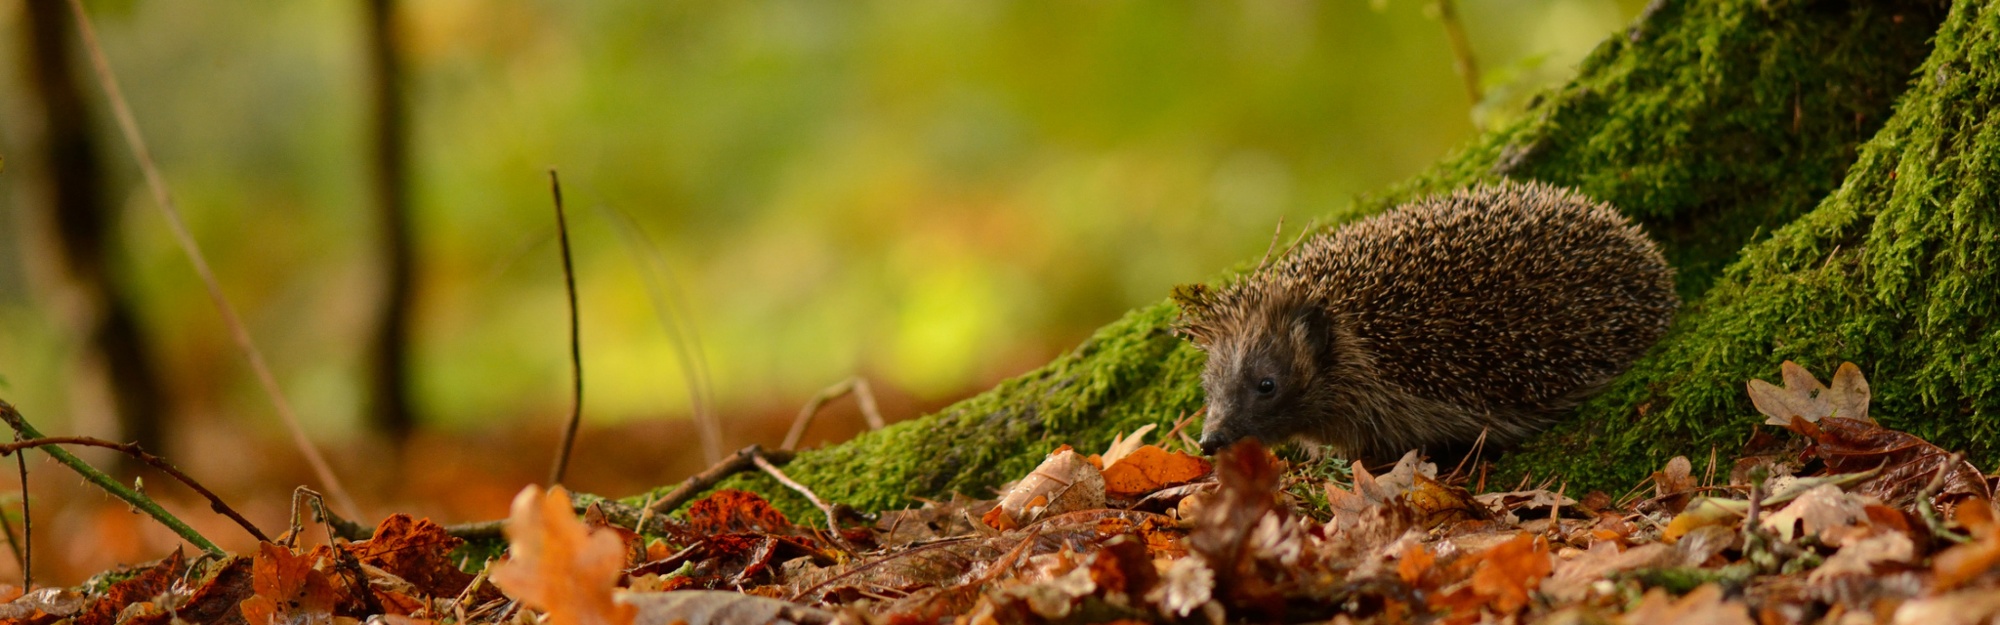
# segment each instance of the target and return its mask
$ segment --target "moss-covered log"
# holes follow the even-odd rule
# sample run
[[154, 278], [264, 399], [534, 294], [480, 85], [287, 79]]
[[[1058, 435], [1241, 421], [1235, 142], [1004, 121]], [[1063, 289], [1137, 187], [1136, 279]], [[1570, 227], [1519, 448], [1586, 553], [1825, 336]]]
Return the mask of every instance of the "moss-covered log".
[[[1744, 245], [1809, 211], [1844, 178], [1860, 144], [1879, 129], [1915, 67], [1924, 59], [1944, 10], [1933, 2], [1684, 0], [1658, 2], [1630, 30], [1606, 41], [1584, 62], [1575, 81], [1540, 98], [1519, 120], [1494, 131], [1392, 192], [1329, 213], [1331, 224], [1352, 219], [1414, 196], [1504, 177], [1537, 179], [1576, 188], [1620, 207], [1646, 224], [1667, 246], [1684, 298], [1695, 302]], [[1063, 443], [1091, 450], [1144, 423], [1165, 423], [1200, 407], [1199, 353], [1167, 331], [1176, 310], [1164, 302], [1133, 311], [1057, 361], [940, 412], [831, 447], [800, 454], [787, 471], [828, 499], [877, 510], [956, 491], [977, 495], [1030, 469], [1045, 452]], [[1627, 420], [1617, 412], [1639, 404], [1632, 389], [1646, 389], [1655, 377], [1629, 376], [1616, 401], [1599, 402], [1580, 420], [1598, 423]], [[802, 510], [803, 501], [756, 477], [732, 483], [774, 495], [787, 510]], [[1582, 445], [1607, 428], [1570, 428], [1565, 440]], [[1676, 413], [1682, 424], [1698, 416], [1692, 408]], [[1664, 358], [1654, 357], [1642, 374], [1655, 372]], [[1534, 458], [1546, 458], [1551, 447], [1538, 447]]]
[[1813, 210], [1745, 250], [1714, 287], [1686, 312], [1664, 344], [1573, 419], [1507, 461], [1512, 470], [1555, 471], [1587, 486], [1628, 483], [1671, 454], [1702, 456], [1714, 445], [1726, 461], [1756, 421], [1743, 384], [1752, 377], [1774, 379], [1781, 361], [1794, 360], [1826, 377], [1842, 360], [1860, 364], [1875, 394], [1869, 413], [1889, 427], [1910, 431], [1989, 467], [2000, 458], [2000, 289], [2000, 8], [1988, 2], [1960, 1], [1935, 36], [1933, 49], [1882, 130], [1862, 148], [1844, 183]]

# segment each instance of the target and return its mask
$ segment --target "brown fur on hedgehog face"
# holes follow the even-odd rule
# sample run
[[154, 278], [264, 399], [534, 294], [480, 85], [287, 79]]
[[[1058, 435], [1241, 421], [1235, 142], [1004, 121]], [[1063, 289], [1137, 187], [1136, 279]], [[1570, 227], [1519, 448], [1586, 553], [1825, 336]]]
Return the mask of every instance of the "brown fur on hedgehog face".
[[1201, 443], [1204, 451], [1211, 454], [1230, 443], [1249, 437], [1276, 444], [1314, 429], [1312, 411], [1301, 408], [1319, 405], [1332, 380], [1326, 379], [1333, 356], [1331, 320], [1316, 306], [1274, 304], [1259, 312], [1269, 319], [1223, 335], [1218, 341], [1205, 346], [1211, 353], [1201, 379], [1209, 402]]

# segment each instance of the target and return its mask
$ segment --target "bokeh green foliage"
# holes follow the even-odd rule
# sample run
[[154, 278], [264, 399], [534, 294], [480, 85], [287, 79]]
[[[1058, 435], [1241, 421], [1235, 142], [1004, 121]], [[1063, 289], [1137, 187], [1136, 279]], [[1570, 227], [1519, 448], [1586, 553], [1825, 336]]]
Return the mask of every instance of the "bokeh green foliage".
[[[1680, 288], [1695, 309], [1648, 359], [1543, 441], [1505, 459], [1503, 475], [1552, 470], [1579, 487], [1626, 483], [1663, 455], [1740, 442], [1741, 427], [1713, 427], [1739, 419], [1743, 378], [1690, 380], [1675, 373], [1697, 366], [1715, 351], [1742, 350], [1741, 363], [1776, 362], [1764, 345], [1703, 338], [1691, 328], [1711, 305], [1705, 289], [1756, 234], [1803, 214], [1840, 182], [1860, 145], [1886, 120], [1912, 69], [1923, 59], [1943, 10], [1932, 3], [1752, 3], [1717, 1], [1669, 3], [1598, 47], [1572, 83], [1548, 93], [1517, 122], [1476, 139], [1471, 146], [1383, 196], [1362, 201], [1357, 212], [1375, 211], [1415, 196], [1505, 176], [1561, 183], [1617, 205], [1648, 226], [1683, 273]], [[1103, 329], [1084, 347], [1039, 371], [934, 415], [794, 460], [794, 476], [859, 508], [883, 508], [950, 490], [976, 490], [1019, 475], [1047, 450], [1065, 442], [1088, 449], [1142, 423], [1165, 422], [1197, 406], [1199, 354], [1167, 333], [1173, 306], [1157, 303]], [[1708, 401], [1679, 405], [1669, 428], [1659, 428], [1660, 406], [1645, 407], [1646, 393], [1683, 392]], [[1731, 276], [1758, 275], [1754, 253]], [[1731, 282], [1721, 292], [1764, 301]], [[1741, 365], [1726, 373], [1741, 376], [1762, 370]], [[737, 482], [773, 492], [754, 478]]]
[[[415, 364], [420, 412], [445, 426], [486, 427], [563, 413], [567, 371], [563, 300], [544, 169], [561, 168], [575, 219], [590, 418], [685, 415], [686, 394], [633, 259], [604, 210], [624, 210], [657, 239], [701, 330], [726, 414], [793, 407], [813, 390], [857, 372], [930, 401], [955, 395], [1049, 359], [1110, 319], [1261, 249], [1281, 216], [1295, 226], [1414, 172], [1475, 132], [1444, 35], [1421, 1], [1235, 3], [767, 0], [714, 3], [409, 0], [402, 9], [414, 138], [418, 285]], [[156, 0], [96, 9], [105, 45], [184, 213], [312, 430], [335, 435], [358, 425], [377, 249], [367, 190], [366, 83], [358, 4], [253, 2], [223, 10], [183, 0]], [[164, 342], [164, 368], [190, 411], [269, 426], [268, 409], [138, 185], [129, 158], [109, 141], [126, 223], [120, 238], [147, 327]], [[1506, 120], [1526, 92], [1562, 79], [1594, 41], [1644, 4], [1641, 0], [1472, 0], [1459, 5], [1495, 95], [1480, 118]], [[26, 219], [0, 230], [0, 363], [25, 411], [54, 418], [88, 410], [67, 393], [83, 351], [32, 274]], [[17, 148], [19, 100], [0, 97], [0, 153]], [[0, 84], [19, 85], [17, 46], [0, 46]], [[0, 193], [9, 216], [29, 214], [21, 194]], [[12, 9], [0, 8], [0, 26], [18, 27]]]

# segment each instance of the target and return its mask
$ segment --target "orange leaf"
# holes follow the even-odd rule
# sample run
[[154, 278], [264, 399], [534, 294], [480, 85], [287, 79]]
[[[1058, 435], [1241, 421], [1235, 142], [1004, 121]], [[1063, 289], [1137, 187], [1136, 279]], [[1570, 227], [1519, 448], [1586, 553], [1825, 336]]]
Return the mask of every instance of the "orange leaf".
[[510, 559], [496, 566], [490, 579], [508, 594], [547, 614], [549, 625], [631, 625], [636, 611], [632, 606], [614, 601], [613, 594], [623, 568], [624, 546], [617, 536], [607, 531], [591, 531], [574, 513], [567, 492], [556, 486], [545, 493], [535, 486], [528, 486], [514, 499], [506, 528]]
[[1131, 452], [1104, 469], [1107, 495], [1129, 498], [1171, 486], [1187, 483], [1206, 475], [1212, 470], [1210, 464], [1203, 459], [1178, 452], [1168, 452], [1155, 445], [1144, 445]]
[[1435, 563], [1435, 557], [1426, 546], [1420, 543], [1411, 543], [1399, 557], [1397, 566], [1398, 576], [1407, 584], [1415, 586]]
[[1501, 614], [1515, 614], [1528, 605], [1528, 592], [1538, 587], [1541, 581], [1550, 575], [1552, 568], [1547, 540], [1538, 535], [1521, 533], [1511, 540], [1496, 546], [1481, 554], [1481, 562], [1472, 577], [1472, 590], [1489, 601], [1494, 610]]
[[254, 595], [241, 604], [242, 615], [248, 623], [322, 623], [331, 621], [335, 600], [333, 586], [321, 572], [314, 569], [314, 557], [295, 553], [289, 548], [267, 542], [261, 544], [252, 566], [252, 587]]

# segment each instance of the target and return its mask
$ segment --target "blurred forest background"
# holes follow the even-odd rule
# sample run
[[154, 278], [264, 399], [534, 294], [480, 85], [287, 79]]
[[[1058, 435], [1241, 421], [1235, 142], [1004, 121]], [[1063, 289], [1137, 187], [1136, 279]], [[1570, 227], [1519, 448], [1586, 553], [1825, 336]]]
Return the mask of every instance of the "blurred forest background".
[[[1262, 253], [1281, 217], [1290, 233], [1420, 169], [1570, 74], [1585, 52], [1632, 21], [1643, 0], [1459, 0], [1456, 18], [1477, 67], [1477, 100], [1457, 72], [1449, 25], [1433, 0], [1259, 0], [1245, 3], [944, 1], [591, 2], [434, 0], [238, 3], [120, 0], [85, 3], [175, 199], [307, 429], [369, 512], [408, 511], [450, 521], [498, 517], [521, 484], [544, 477], [569, 403], [567, 317], [546, 169], [563, 173], [581, 304], [586, 430], [568, 480], [577, 489], [619, 497], [706, 467], [690, 390], [722, 421], [721, 449], [778, 442], [801, 403], [825, 386], [856, 374], [871, 381], [890, 420], [914, 417], [1045, 362], [1128, 309]], [[282, 527], [291, 485], [314, 482], [157, 210], [117, 129], [62, 1], [14, 0], [0, 9], [0, 394], [48, 432], [145, 441], [269, 527]], [[115, 562], [159, 557], [175, 539], [34, 454], [40, 574], [66, 582]], [[805, 443], [845, 440], [862, 426], [849, 401], [823, 413]], [[87, 146], [52, 162], [50, 136]], [[188, 520], [233, 535], [192, 503]]]

